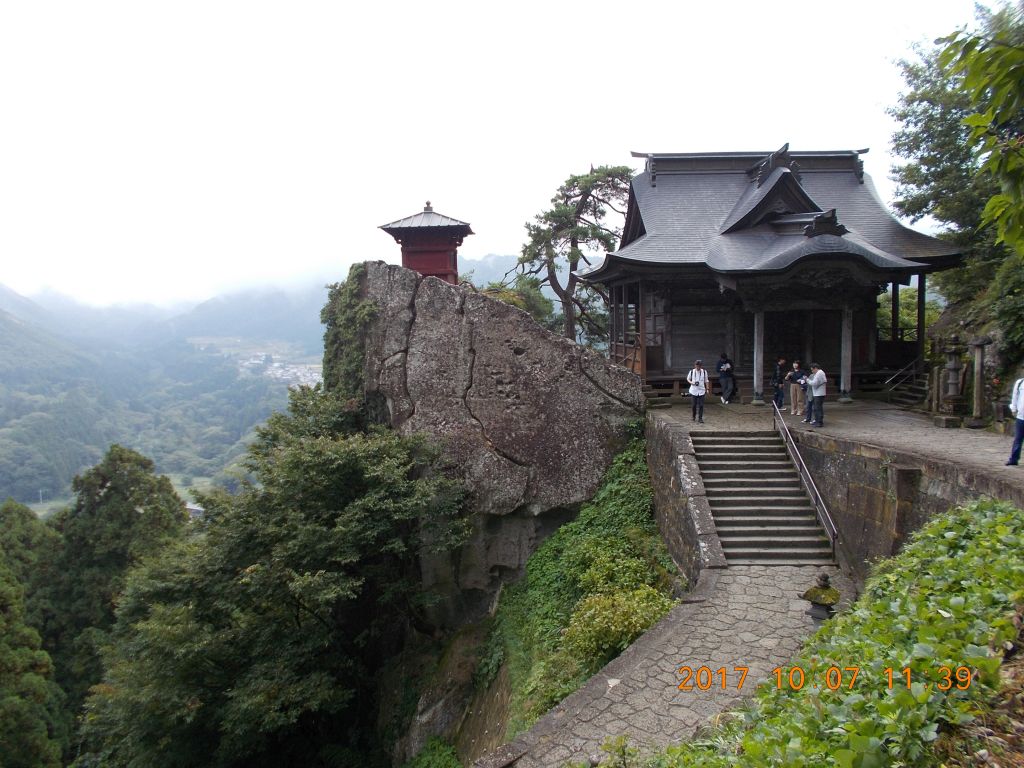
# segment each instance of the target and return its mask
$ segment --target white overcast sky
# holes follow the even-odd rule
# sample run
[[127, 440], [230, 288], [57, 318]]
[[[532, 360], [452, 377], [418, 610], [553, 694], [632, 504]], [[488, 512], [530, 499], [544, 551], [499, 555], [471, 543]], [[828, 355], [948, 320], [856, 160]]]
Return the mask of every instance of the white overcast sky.
[[635, 164], [629, 151], [771, 150], [788, 141], [794, 149], [871, 149], [864, 163], [886, 199], [891, 198], [889, 141], [895, 125], [885, 112], [904, 85], [894, 64], [911, 46], [974, 23], [972, 0], [634, 2], [350, 2], [6, 0], [0, 12], [0, 282], [27, 295], [47, 287], [95, 303], [198, 299], [243, 286], [343, 279], [351, 262], [367, 259], [399, 260], [398, 246], [376, 227], [418, 211], [429, 198], [439, 212], [470, 222], [475, 232], [459, 251], [462, 259], [519, 252], [525, 222], [544, 207], [561, 181], [596, 164]]

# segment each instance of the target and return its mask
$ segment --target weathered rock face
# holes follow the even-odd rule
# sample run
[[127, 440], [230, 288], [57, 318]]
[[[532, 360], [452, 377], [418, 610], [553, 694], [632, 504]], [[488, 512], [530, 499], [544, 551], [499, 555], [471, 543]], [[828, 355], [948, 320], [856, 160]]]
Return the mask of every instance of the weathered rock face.
[[404, 434], [423, 431], [435, 437], [471, 491], [470, 507], [476, 513], [474, 536], [457, 559], [425, 563], [425, 580], [453, 597], [439, 618], [447, 624], [483, 611], [500, 583], [519, 573], [541, 539], [573, 515], [580, 504], [592, 496], [613, 456], [626, 443], [628, 426], [643, 414], [643, 400], [639, 378], [596, 354], [541, 328], [525, 312], [499, 301], [393, 265], [375, 262], [366, 264], [365, 295], [377, 308], [366, 342], [365, 386], [367, 394], [384, 396], [392, 426]]

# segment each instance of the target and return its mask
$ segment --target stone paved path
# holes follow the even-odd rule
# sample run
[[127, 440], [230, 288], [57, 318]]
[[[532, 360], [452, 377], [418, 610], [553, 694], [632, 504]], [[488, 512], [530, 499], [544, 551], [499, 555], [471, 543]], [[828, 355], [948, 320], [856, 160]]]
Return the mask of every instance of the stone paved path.
[[[828, 571], [844, 596], [852, 596], [853, 586], [835, 569], [816, 566], [733, 566], [725, 570], [705, 570], [696, 589], [686, 599], [700, 601], [681, 604], [581, 689], [542, 718], [535, 727], [506, 747], [513, 754], [525, 751], [514, 768], [552, 768], [597, 754], [604, 738], [626, 733], [632, 743], [647, 752], [686, 739], [714, 716], [751, 693], [759, 682], [774, 678], [771, 669], [788, 662], [815, 627], [805, 612], [808, 604], [798, 597], [822, 570]], [[682, 677], [677, 670], [680, 666], [726, 668], [727, 690], [722, 690], [718, 674], [710, 690], [678, 690]], [[735, 666], [750, 667], [742, 690], [737, 690], [739, 675]]]
[[[513, 765], [517, 768], [554, 768], [570, 761], [584, 761], [597, 754], [605, 737], [625, 734], [646, 752], [687, 739], [716, 715], [751, 693], [758, 682], [774, 679], [771, 669], [788, 663], [815, 627], [805, 612], [807, 604], [798, 597], [821, 571], [829, 572], [846, 601], [854, 597], [854, 586], [838, 569], [815, 566], [731, 566], [724, 570], [704, 570], [696, 587], [683, 603], [580, 689], [543, 717], [530, 731], [478, 762], [478, 767]], [[1024, 492], [1024, 467], [1005, 467], [1011, 438], [982, 430], [936, 428], [929, 417], [879, 402], [862, 401], [849, 404], [826, 403], [824, 434], [944, 461], [953, 461], [980, 474], [992, 476]], [[771, 412], [764, 406], [707, 404], [704, 426], [692, 425], [688, 406], [657, 411], [689, 430], [773, 430]], [[750, 667], [750, 671], [741, 692], [734, 687], [739, 675], [727, 675], [728, 689], [679, 691], [679, 666], [719, 668]], [[785, 416], [792, 431], [811, 430], [796, 416]]]

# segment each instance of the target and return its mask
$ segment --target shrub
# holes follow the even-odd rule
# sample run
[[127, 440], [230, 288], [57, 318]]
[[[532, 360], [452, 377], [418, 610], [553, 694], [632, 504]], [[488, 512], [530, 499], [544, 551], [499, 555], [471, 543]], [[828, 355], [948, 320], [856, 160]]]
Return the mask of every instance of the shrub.
[[671, 609], [673, 601], [645, 583], [628, 592], [601, 592], [585, 598], [573, 614], [564, 638], [565, 646], [573, 655], [588, 662], [606, 663], [624, 650], [638, 637]]
[[420, 752], [413, 758], [405, 763], [403, 768], [461, 768], [461, 764], [453, 747], [436, 738], [431, 738]]
[[653, 498], [642, 439], [636, 439], [615, 459], [593, 499], [581, 509], [577, 519], [561, 527], [528, 560], [525, 578], [504, 592], [484, 657], [486, 661], [477, 682], [488, 682], [495, 675], [498, 661], [507, 662], [511, 692], [509, 736], [529, 727], [537, 718], [570, 693], [671, 608], [670, 592], [679, 576], [658, 533], [652, 514]]

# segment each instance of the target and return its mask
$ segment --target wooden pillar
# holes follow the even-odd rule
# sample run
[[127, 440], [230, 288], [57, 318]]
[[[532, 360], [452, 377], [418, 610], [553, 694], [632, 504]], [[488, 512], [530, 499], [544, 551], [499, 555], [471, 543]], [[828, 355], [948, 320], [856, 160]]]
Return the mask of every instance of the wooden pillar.
[[754, 360], [752, 405], [766, 405], [763, 396], [764, 391], [763, 380], [763, 354], [765, 327], [765, 311], [754, 311], [754, 345], [753, 354]]
[[609, 357], [614, 363], [616, 359], [617, 335], [616, 309], [617, 311], [616, 296], [617, 287], [613, 285], [610, 288], [608, 293], [609, 297]]
[[735, 340], [736, 334], [735, 311], [731, 310], [727, 313], [726, 322], [726, 349], [721, 350], [732, 358], [736, 358], [736, 347]]
[[923, 362], [925, 351], [925, 324], [926, 276], [922, 273], [917, 275], [917, 356]]
[[803, 333], [804, 345], [802, 365], [802, 370], [809, 371], [810, 364], [813, 360], [813, 347], [814, 315], [813, 310], [807, 310], [804, 314], [804, 331]]
[[853, 309], [848, 305], [844, 305], [842, 313], [841, 344], [841, 369], [839, 402], [846, 403], [853, 401], [850, 395], [852, 387], [853, 328]]
[[890, 337], [893, 342], [900, 340], [899, 335], [900, 324], [899, 323], [899, 283], [894, 281], [891, 285], [891, 335]]
[[877, 358], [878, 326], [876, 318], [877, 312], [877, 304], [871, 306], [872, 310], [869, 333], [868, 336], [868, 363], [872, 368], [876, 368]]
[[637, 282], [637, 336], [640, 376], [642, 381], [646, 382], [646, 316], [645, 307], [644, 284], [642, 280]]

